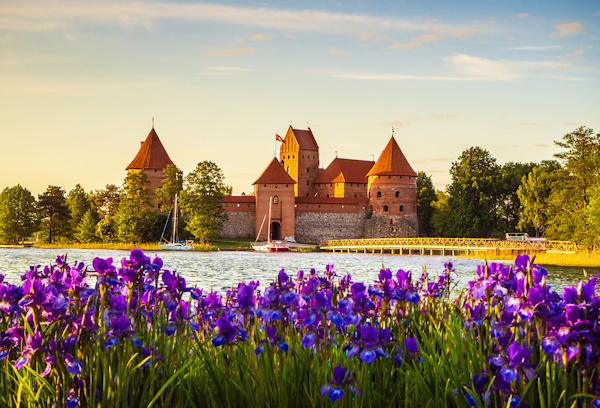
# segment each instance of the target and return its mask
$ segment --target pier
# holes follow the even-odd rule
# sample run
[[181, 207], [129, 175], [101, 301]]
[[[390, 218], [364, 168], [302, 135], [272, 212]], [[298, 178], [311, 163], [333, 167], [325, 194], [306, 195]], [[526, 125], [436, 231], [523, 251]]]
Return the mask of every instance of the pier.
[[362, 253], [402, 255], [433, 255], [446, 256], [469, 255], [477, 253], [511, 253], [509, 254], [544, 252], [573, 252], [577, 250], [576, 244], [566, 241], [528, 240], [504, 240], [484, 238], [374, 238], [368, 239], [329, 240], [319, 242], [319, 248], [325, 251], [349, 253]]

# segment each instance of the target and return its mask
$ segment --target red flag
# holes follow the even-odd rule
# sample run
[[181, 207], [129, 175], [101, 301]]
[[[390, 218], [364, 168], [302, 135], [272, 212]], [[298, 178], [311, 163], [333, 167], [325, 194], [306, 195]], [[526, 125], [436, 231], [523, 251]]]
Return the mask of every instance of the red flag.
[[277, 134], [276, 135], [276, 141], [284, 142], [284, 139], [280, 136]]

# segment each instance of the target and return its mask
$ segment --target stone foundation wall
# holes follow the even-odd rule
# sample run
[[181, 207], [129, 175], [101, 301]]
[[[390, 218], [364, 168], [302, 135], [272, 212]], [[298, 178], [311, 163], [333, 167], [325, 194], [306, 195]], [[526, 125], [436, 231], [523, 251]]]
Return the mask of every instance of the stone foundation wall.
[[365, 211], [361, 211], [357, 213], [315, 213], [297, 212], [295, 222], [295, 237], [296, 241], [301, 242], [315, 243], [321, 240], [338, 239], [355, 239], [364, 237], [365, 223]]
[[234, 238], [255, 238], [255, 212], [249, 212], [233, 211], [231, 212], [227, 212], [228, 218], [223, 224], [219, 237]]
[[375, 214], [365, 221], [365, 238], [403, 238], [418, 237], [418, 223], [416, 214], [401, 216], [395, 216], [375, 215]]

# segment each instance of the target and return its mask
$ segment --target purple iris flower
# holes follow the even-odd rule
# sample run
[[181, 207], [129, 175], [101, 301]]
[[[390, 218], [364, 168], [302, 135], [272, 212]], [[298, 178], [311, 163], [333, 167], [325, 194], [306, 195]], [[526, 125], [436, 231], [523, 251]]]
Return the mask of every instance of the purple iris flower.
[[330, 380], [328, 384], [323, 385], [320, 391], [322, 396], [328, 395], [333, 403], [344, 395], [343, 385], [348, 385], [349, 390], [358, 395], [360, 394], [360, 391], [353, 386], [353, 382], [350, 378], [352, 374], [344, 367], [339, 365], [334, 368], [333, 375], [333, 379]]

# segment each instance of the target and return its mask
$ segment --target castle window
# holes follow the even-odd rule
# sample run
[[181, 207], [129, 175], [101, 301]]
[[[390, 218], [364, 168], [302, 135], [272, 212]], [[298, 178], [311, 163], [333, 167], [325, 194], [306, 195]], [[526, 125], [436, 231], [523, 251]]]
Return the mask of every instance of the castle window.
[[275, 184], [275, 188], [278, 188], [278, 186], [279, 185]]
[[158, 172], [157, 171], [157, 169], [154, 169], [154, 173]]
[[290, 170], [290, 166], [287, 166], [287, 171], [289, 174]]
[[371, 193], [370, 190], [368, 193], [368, 197], [371, 198]]
[[[309, 195], [307, 192], [306, 196], [308, 197]], [[308, 206], [307, 205], [307, 207], [308, 207]]]
[[307, 167], [306, 171], [309, 172], [309, 168]]
[[357, 194], [354, 194], [355, 199], [357, 196]]
[[333, 183], [330, 183], [330, 186], [333, 187]]
[[278, 196], [276, 195], [274, 195], [273, 199], [273, 203], [276, 204], [278, 204]]
[[309, 185], [309, 181], [307, 179], [307, 185]]
[[330, 197], [330, 195], [328, 194], [325, 196]]
[[395, 194], [396, 198], [398, 198], [400, 194], [399, 195], [399, 191], [398, 190]]
[[304, 158], [304, 155], [302, 155], [302, 158]]
[[294, 157], [296, 156], [292, 155], [292, 159], [296, 158]]
[[393, 219], [390, 219], [390, 225], [393, 225]]
[[264, 187], [267, 187], [267, 184], [264, 184]]
[[390, 177], [392, 176], [388, 176], [388, 179], [392, 178]]
[[383, 206], [383, 211], [386, 212], [388, 211], [388, 206], [386, 205]]
[[237, 205], [238, 209], [240, 206], [239, 202]]
[[379, 199], [382, 195], [380, 191], [377, 192], [377, 196]]
[[313, 159], [315, 159], [315, 156], [313, 156]]
[[286, 188], [290, 185], [286, 184]]
[[400, 205], [399, 210], [402, 212], [404, 210], [404, 206], [402, 205]]
[[284, 165], [284, 161], [282, 158], [281, 163], [283, 167]]

